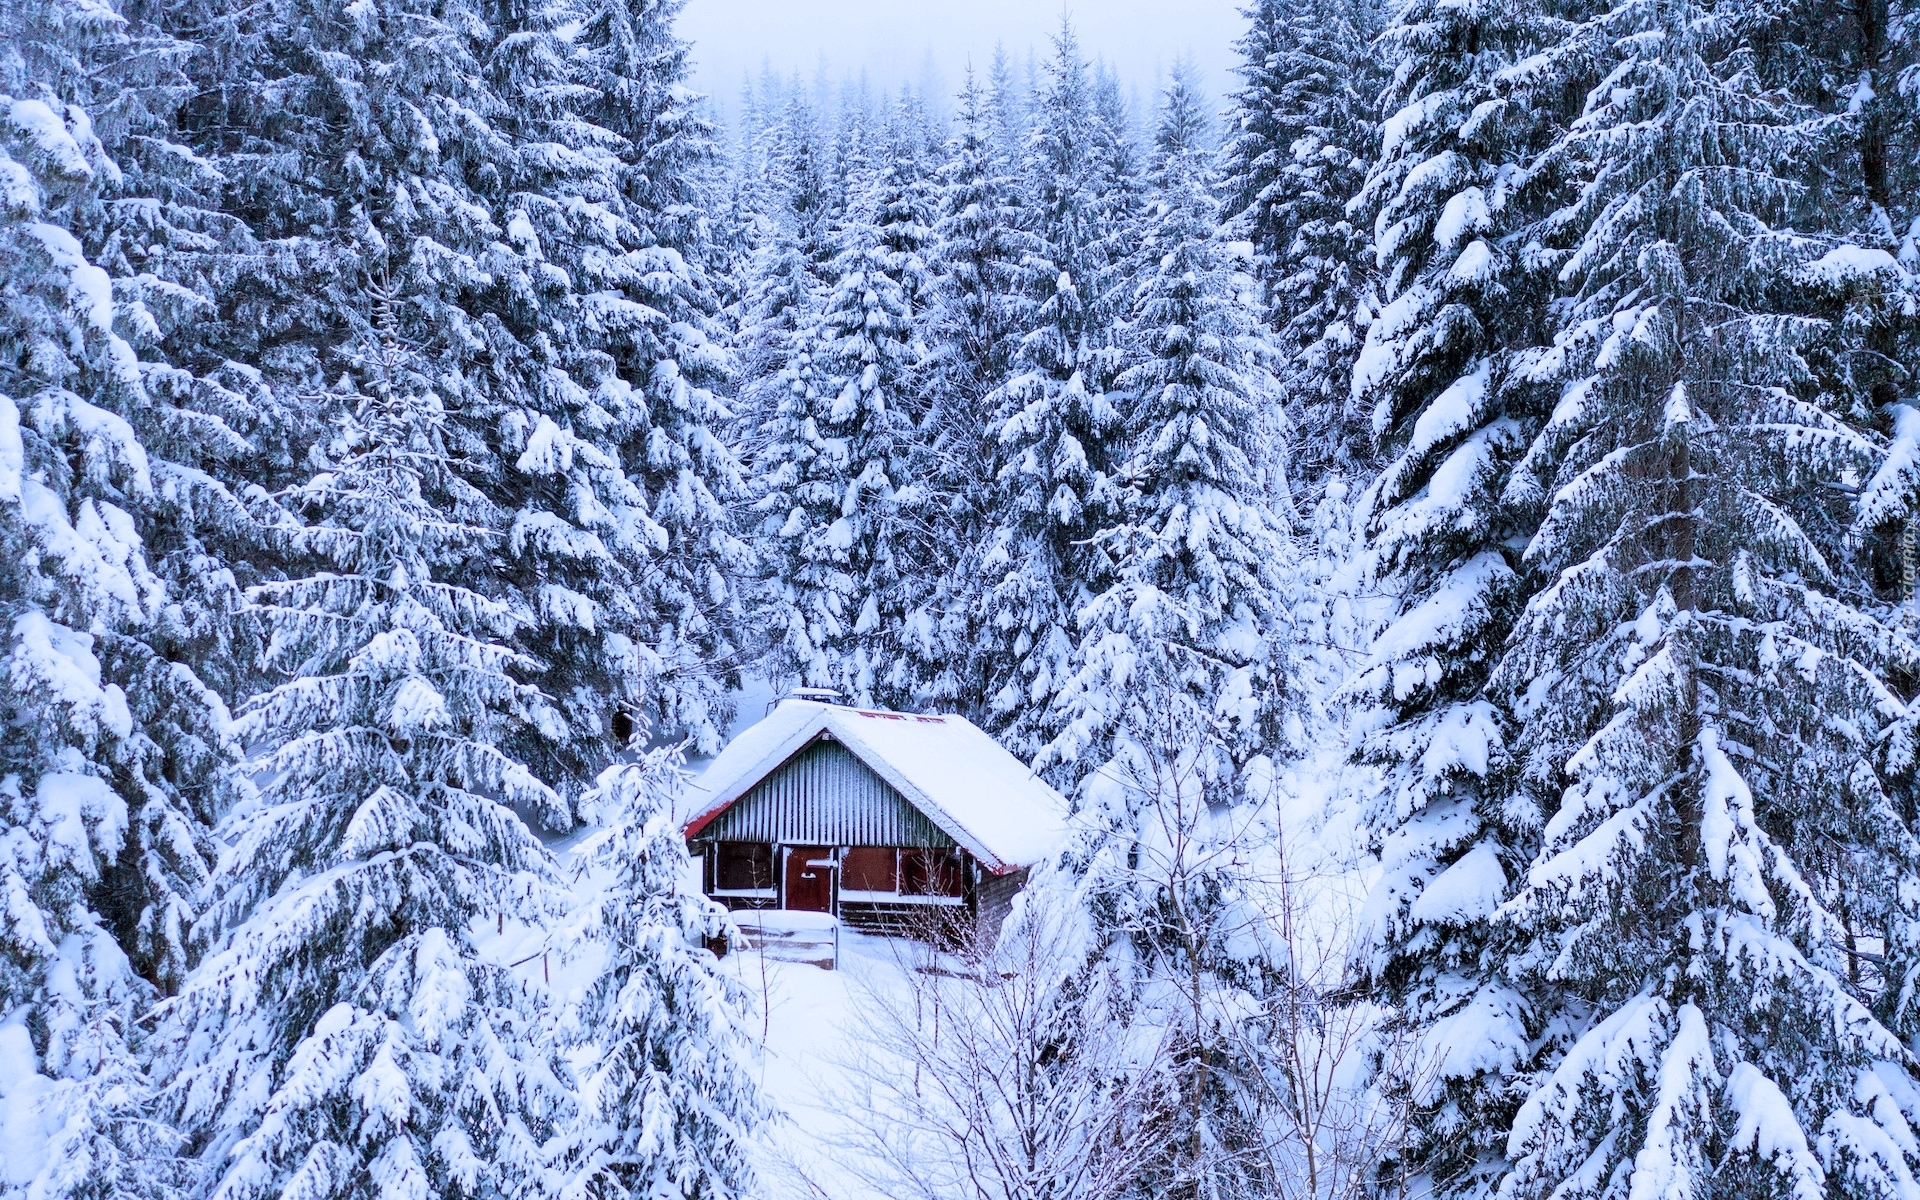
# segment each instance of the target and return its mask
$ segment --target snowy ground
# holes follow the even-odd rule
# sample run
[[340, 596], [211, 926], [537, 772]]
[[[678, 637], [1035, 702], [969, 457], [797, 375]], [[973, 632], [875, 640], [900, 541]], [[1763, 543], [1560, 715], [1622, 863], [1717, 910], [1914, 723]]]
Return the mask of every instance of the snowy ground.
[[834, 972], [803, 964], [776, 961], [751, 952], [729, 956], [724, 965], [755, 997], [761, 1083], [784, 1115], [759, 1149], [760, 1176], [774, 1200], [824, 1197], [833, 1200], [862, 1200], [875, 1195], [853, 1168], [855, 1131], [846, 1118], [862, 1092], [854, 1061], [863, 1050], [858, 1044], [863, 1031], [859, 1015], [879, 992], [897, 995], [907, 992], [913, 972], [937, 958], [928, 947], [911, 941], [867, 936], [843, 930], [841, 964]]

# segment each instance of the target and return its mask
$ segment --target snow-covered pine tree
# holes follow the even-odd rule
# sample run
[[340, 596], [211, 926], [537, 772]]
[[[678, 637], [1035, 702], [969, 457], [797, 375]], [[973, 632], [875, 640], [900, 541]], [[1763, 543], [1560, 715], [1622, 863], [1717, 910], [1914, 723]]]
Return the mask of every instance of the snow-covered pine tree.
[[1130, 363], [1114, 383], [1121, 435], [1113, 516], [1094, 541], [1110, 561], [1105, 584], [1079, 612], [1078, 669], [1054, 700], [1060, 733], [1039, 757], [1042, 769], [1078, 781], [1076, 837], [1058, 866], [1044, 872], [1032, 906], [1076, 906], [1089, 929], [1090, 960], [1069, 972], [1060, 1001], [1068, 1005], [1092, 977], [1120, 978], [1129, 1002], [1118, 1007], [1141, 1045], [1162, 1037], [1182, 1115], [1172, 1120], [1164, 1160], [1154, 1166], [1158, 1186], [1205, 1195], [1260, 1195], [1270, 1184], [1259, 1098], [1273, 1075], [1262, 1018], [1288, 964], [1265, 960], [1261, 920], [1245, 901], [1259, 886], [1237, 875], [1256, 859], [1276, 759], [1283, 755], [1291, 676], [1285, 610], [1289, 551], [1282, 518], [1268, 509], [1277, 447], [1264, 443], [1259, 411], [1273, 400], [1265, 329], [1244, 260], [1217, 235], [1204, 111], [1184, 68], [1166, 90], [1159, 117], [1141, 257], [1148, 271], [1135, 287], [1127, 329]]
[[1106, 392], [1118, 365], [1115, 297], [1101, 290], [1112, 282], [1116, 241], [1104, 220], [1112, 178], [1105, 170], [1093, 78], [1071, 26], [1064, 24], [1048, 62], [1022, 167], [1029, 231], [1040, 244], [1021, 264], [1019, 283], [1031, 307], [1014, 355], [1011, 377], [990, 395], [996, 498], [977, 560], [982, 594], [971, 620], [980, 716], [1015, 754], [1031, 759], [1053, 738], [1052, 699], [1074, 672], [1074, 615], [1103, 581], [1102, 553], [1087, 542], [1104, 525], [1119, 417]]
[[[1915, 361], [1919, 322], [1920, 211], [1911, 203], [1920, 166], [1920, 95], [1895, 81], [1914, 77], [1917, 31], [1884, 0], [1867, 0], [1840, 15], [1803, 9], [1797, 38], [1771, 41], [1766, 62], [1777, 70], [1795, 68], [1796, 93], [1824, 112], [1845, 112], [1846, 131], [1814, 168], [1803, 209], [1819, 211], [1818, 227], [1860, 250], [1834, 255], [1820, 269], [1803, 273], [1801, 302], [1822, 318], [1819, 336], [1804, 352], [1818, 385], [1801, 393], [1850, 425], [1887, 434], [1882, 463], [1858, 494], [1849, 553], [1834, 556], [1858, 591], [1849, 598], [1912, 638], [1920, 628], [1910, 555], [1914, 513], [1920, 509], [1920, 431], [1909, 364]], [[1908, 902], [1900, 877], [1858, 868], [1838, 855], [1809, 873], [1820, 876], [1823, 900], [1848, 928], [1885, 931], [1878, 971], [1857, 956], [1849, 961], [1849, 982], [1872, 979], [1876, 1015], [1911, 1048], [1920, 1034], [1920, 1008], [1910, 1001], [1920, 980], [1920, 949], [1899, 936]], [[1920, 775], [1901, 769], [1883, 774], [1883, 783], [1902, 814], [1914, 813]], [[1828, 65], [1818, 75], [1803, 68], [1809, 58]]]
[[1013, 161], [999, 154], [993, 121], [1006, 101], [1001, 95], [1004, 79], [983, 90], [970, 70], [960, 94], [955, 128], [941, 172], [932, 254], [933, 296], [921, 315], [926, 347], [927, 439], [942, 477], [950, 477], [940, 496], [975, 508], [984, 501], [987, 417], [981, 407], [985, 396], [1007, 378], [1018, 332], [1023, 326], [1028, 303], [1018, 289], [1020, 264], [1038, 245], [1021, 227], [1020, 197]]
[[145, 401], [120, 409], [149, 453], [155, 480], [154, 496], [138, 515], [150, 564], [168, 587], [168, 601], [140, 643], [122, 643], [128, 662], [107, 661], [109, 674], [145, 677], [150, 687], [129, 689], [129, 699], [160, 745], [184, 760], [169, 769], [179, 781], [193, 780], [192, 803], [203, 822], [215, 821], [229, 803], [226, 774], [201, 756], [212, 748], [196, 711], [203, 703], [177, 696], [181, 663], [223, 696], [244, 695], [257, 682], [258, 644], [239, 612], [243, 605], [234, 571], [266, 557], [244, 497], [279, 474], [268, 450], [283, 444], [289, 418], [254, 373], [207, 339], [227, 271], [236, 259], [255, 250], [243, 225], [218, 210], [224, 181], [211, 162], [180, 142], [175, 119], [198, 89], [186, 69], [198, 48], [171, 32], [169, 5], [133, 0], [113, 5], [123, 19], [116, 34], [91, 45], [83, 102], [115, 167], [75, 230], [91, 258], [114, 277], [122, 330], [142, 360]]
[[559, 1193], [570, 1200], [738, 1200], [758, 1194], [747, 1145], [772, 1114], [746, 1061], [745, 997], [704, 945], [729, 927], [725, 909], [685, 888], [686, 847], [674, 815], [687, 781], [678, 746], [654, 750], [639, 762], [608, 768], [582, 805], [606, 829], [577, 853], [612, 870], [613, 878], [588, 915], [588, 927], [605, 947], [605, 965], [570, 1018], [574, 1036], [594, 1050], [582, 1082], [580, 1112], [560, 1144], [567, 1181]]
[[1280, 752], [1288, 683], [1284, 649], [1287, 546], [1284, 518], [1269, 509], [1281, 449], [1263, 439], [1274, 387], [1260, 313], [1247, 302], [1247, 264], [1217, 235], [1204, 112], [1189, 74], [1181, 70], [1163, 96], [1140, 260], [1150, 265], [1134, 292], [1127, 320], [1128, 364], [1115, 380], [1113, 396], [1120, 411], [1111, 521], [1093, 539], [1109, 563], [1105, 585], [1079, 613], [1078, 671], [1055, 700], [1062, 731], [1042, 757], [1079, 777], [1114, 756], [1116, 740], [1148, 740], [1170, 703], [1191, 706], [1197, 726], [1210, 729], [1200, 774], [1219, 796], [1233, 795], [1249, 761]]
[[211, 1197], [539, 1194], [547, 1168], [543, 1146], [572, 1101], [558, 1076], [545, 1014], [527, 982], [476, 954], [473, 926], [500, 913], [533, 918], [552, 900], [552, 861], [512, 808], [558, 816], [562, 799], [498, 749], [530, 709], [524, 675], [537, 666], [509, 646], [515, 609], [447, 580], [498, 536], [471, 515], [492, 510], [455, 472], [432, 357], [404, 344], [392, 297], [376, 295], [373, 327], [363, 327], [353, 368], [363, 388], [330, 400], [349, 411], [313, 478], [285, 499], [306, 521], [280, 531], [304, 573], [251, 591], [285, 682], [252, 700], [240, 721], [262, 780], [260, 800], [233, 817], [213, 903], [198, 930], [210, 952], [186, 988], [162, 1010], [177, 1069], [173, 1092], [212, 1178]]
[[[245, 364], [254, 390], [277, 406], [265, 429], [243, 428], [258, 447], [249, 467], [269, 490], [296, 485], [310, 473], [306, 451], [329, 436], [341, 414], [326, 407], [341, 394], [330, 386], [348, 365], [373, 285], [385, 279], [407, 342], [435, 360], [457, 458], [478, 477], [492, 467], [504, 433], [484, 423], [500, 406], [498, 395], [525, 384], [514, 370], [522, 357], [509, 332], [487, 308], [490, 290], [526, 273], [524, 256], [502, 226], [502, 193], [513, 177], [513, 140], [496, 124], [503, 111], [488, 70], [496, 32], [476, 6], [399, 3], [371, 8], [327, 0], [285, 0], [241, 9], [204, 0], [183, 0], [167, 10], [170, 27], [192, 30], [200, 49], [188, 63], [193, 92], [177, 113], [178, 139], [223, 180], [216, 207], [239, 227], [201, 257], [216, 304], [195, 322], [189, 346], [196, 365]], [[477, 576], [500, 573], [493, 562], [474, 562]]]
[[745, 568], [746, 546], [732, 532], [726, 503], [742, 490], [738, 467], [717, 426], [731, 415], [713, 393], [731, 377], [712, 279], [699, 175], [713, 155], [711, 132], [684, 89], [685, 49], [671, 31], [674, 6], [609, 0], [558, 0], [529, 13], [522, 28], [501, 39], [491, 61], [499, 94], [524, 97], [500, 121], [516, 142], [504, 225], [518, 255], [500, 257], [495, 313], [517, 356], [502, 364], [488, 416], [506, 450], [485, 485], [506, 521], [504, 582], [519, 594], [527, 614], [516, 644], [544, 667], [535, 682], [557, 700], [557, 719], [533, 723], [507, 752], [568, 792], [587, 785], [627, 731], [616, 716], [684, 734], [713, 751], [726, 724], [725, 692], [740, 615], [735, 581]]
[[1352, 403], [1351, 372], [1372, 306], [1366, 232], [1347, 216], [1347, 204], [1360, 192], [1379, 133], [1372, 107], [1387, 80], [1372, 43], [1381, 25], [1377, 7], [1312, 0], [1260, 0], [1246, 11], [1251, 26], [1239, 43], [1241, 84], [1230, 113], [1235, 128], [1223, 151], [1223, 214], [1229, 228], [1253, 245], [1274, 328], [1280, 333], [1282, 402], [1294, 427], [1294, 472], [1301, 484], [1310, 485], [1331, 469], [1350, 475], [1369, 455], [1370, 431]]
[[[1540, 813], [1541, 850], [1492, 923], [1509, 938], [1499, 969], [1538, 997], [1525, 1020], [1502, 1197], [1598, 1197], [1657, 1191], [1672, 1195], [1890, 1197], [1916, 1194], [1920, 1061], [1867, 1007], [1881, 986], [1908, 993], [1920, 899], [1908, 894], [1861, 926], [1847, 899], [1920, 869], [1920, 841], [1886, 782], [1913, 772], [1908, 714], [1887, 680], [1911, 675], [1920, 650], [1860, 609], [1844, 545], [1849, 489], [1878, 465], [1875, 445], [1819, 405], [1806, 351], [1824, 337], [1807, 282], [1891, 261], [1886, 252], [1774, 231], [1818, 228], [1825, 214], [1802, 186], [1834, 153], [1835, 122], [1757, 75], [1759, 6], [1634, 3], [1597, 10], [1564, 39], [1594, 56], [1584, 110], [1548, 155], [1578, 186], [1542, 227], [1566, 295], [1542, 370], [1557, 374], [1561, 399], [1506, 488], [1508, 504], [1545, 514], [1523, 560], [1542, 587], [1530, 600], [1492, 686], [1516, 719], [1516, 811]], [[1862, 938], [1873, 940], [1893, 981], [1861, 978]]]
[[926, 357], [921, 366], [925, 412], [914, 458], [914, 480], [925, 489], [930, 544], [944, 548], [924, 611], [931, 636], [909, 644], [921, 656], [922, 705], [981, 715], [986, 662], [972, 652], [969, 622], [978, 615], [980, 586], [978, 555], [992, 510], [996, 451], [989, 435], [988, 395], [1008, 379], [1015, 343], [1030, 318], [1019, 270], [1038, 243], [1023, 228], [1015, 160], [1002, 150], [1016, 99], [1004, 54], [999, 54], [989, 90], [981, 87], [970, 69], [960, 95], [956, 123], [939, 179], [939, 207], [932, 253], [933, 294], [920, 319]]
[[628, 474], [639, 482], [656, 526], [666, 533], [667, 545], [643, 570], [642, 642], [663, 664], [641, 714], [658, 729], [684, 734], [701, 753], [713, 753], [730, 714], [724, 697], [741, 660], [744, 615], [741, 579], [751, 564], [748, 546], [735, 531], [734, 507], [746, 498], [740, 463], [726, 427], [734, 416], [725, 397], [739, 366], [726, 352], [717, 272], [726, 267], [708, 213], [712, 186], [718, 182], [714, 129], [687, 88], [688, 48], [671, 26], [681, 7], [676, 0], [605, 0], [591, 11], [577, 41], [588, 49], [593, 74], [586, 82], [602, 99], [589, 116], [627, 141], [619, 182], [633, 211], [640, 241], [628, 264], [637, 276], [627, 290], [646, 311], [615, 355], [648, 403], [646, 431], [627, 447]]
[[1395, 610], [1345, 694], [1355, 707], [1356, 757], [1378, 769], [1383, 785], [1364, 816], [1384, 869], [1368, 903], [1356, 974], [1389, 1010], [1384, 1037], [1428, 1049], [1418, 1064], [1391, 1063], [1383, 1084], [1392, 1103], [1409, 1105], [1420, 1117], [1384, 1170], [1389, 1178], [1426, 1178], [1447, 1189], [1478, 1187], [1498, 1164], [1515, 1104], [1506, 1076], [1526, 1051], [1525, 998], [1493, 969], [1490, 915], [1537, 845], [1537, 816], [1508, 808], [1509, 730], [1484, 688], [1524, 596], [1512, 557], [1532, 531], [1526, 514], [1501, 502], [1507, 474], [1554, 398], [1551, 382], [1528, 373], [1553, 287], [1545, 270], [1524, 252], [1526, 235], [1556, 177], [1531, 169], [1563, 111], [1564, 67], [1548, 56], [1543, 11], [1530, 0], [1471, 7], [1419, 0], [1402, 8], [1380, 43], [1394, 56], [1379, 153], [1362, 193], [1361, 210], [1372, 219], [1383, 307], [1354, 366], [1353, 399], [1367, 406], [1387, 464], [1354, 505], [1371, 575], [1395, 598]]
[[1240, 13], [1249, 26], [1233, 43], [1240, 86], [1231, 94], [1220, 164], [1223, 224], [1253, 245], [1259, 279], [1265, 287], [1272, 287], [1279, 250], [1290, 240], [1282, 208], [1288, 197], [1279, 184], [1292, 162], [1292, 144], [1299, 134], [1286, 118], [1296, 115], [1286, 98], [1291, 81], [1281, 65], [1300, 37], [1290, 21], [1294, 7], [1286, 0], [1252, 0]]
[[993, 155], [1016, 171], [1022, 160], [1029, 129], [1031, 93], [1019, 76], [1014, 63], [1002, 44], [997, 43], [987, 71], [987, 114], [985, 120]]
[[93, 69], [124, 32], [124, 21], [109, 7], [56, 1], [9, 4], [0, 14], [10, 34], [0, 62], [0, 290], [0, 556], [0, 666], [8, 699], [0, 729], [0, 885], [8, 899], [0, 946], [0, 1083], [9, 1115], [2, 1194], [41, 1197], [167, 1197], [187, 1183], [172, 1156], [178, 1140], [155, 1116], [138, 1021], [157, 991], [173, 987], [187, 968], [186, 929], [206, 874], [206, 831], [193, 815], [193, 789], [217, 787], [224, 760], [225, 710], [184, 662], [144, 673], [170, 595], [149, 562], [142, 534], [166, 477], [123, 414], [162, 406], [127, 335], [143, 333], [139, 313], [116, 300], [114, 277], [86, 254], [78, 235], [99, 219], [102, 197], [120, 178], [79, 101], [113, 95], [114, 73]]
[[930, 124], [923, 104], [905, 91], [890, 109], [882, 128], [881, 156], [865, 186], [861, 202], [877, 234], [874, 260], [898, 286], [917, 330], [922, 323], [921, 316], [931, 304], [935, 284], [932, 264], [939, 211], [938, 148], [930, 145]]
[[1141, 140], [1132, 105], [1111, 65], [1097, 60], [1093, 69], [1093, 160], [1096, 176], [1095, 222], [1099, 232], [1098, 256], [1106, 268], [1097, 282], [1114, 321], [1124, 320], [1134, 284], [1147, 267], [1139, 252], [1149, 183], [1142, 169]]
[[825, 286], [832, 249], [828, 185], [817, 142], [816, 122], [811, 109], [796, 96], [786, 101], [781, 116], [763, 134], [765, 178], [757, 181], [756, 242], [745, 283], [734, 346], [741, 370], [739, 417], [746, 457], [757, 462], [763, 450], [760, 430], [784, 401], [793, 381], [785, 374], [800, 352], [799, 336]]
[[778, 679], [836, 689], [860, 704], [906, 705], [914, 691], [910, 659], [900, 651], [914, 592], [907, 537], [919, 494], [909, 483], [909, 455], [914, 442], [912, 370], [920, 355], [907, 281], [924, 277], [925, 218], [906, 198], [920, 187], [885, 154], [862, 179], [837, 228], [833, 278], [797, 342], [778, 408], [763, 425], [757, 508], [762, 514], [762, 550], [772, 577], [761, 603], [773, 646], [772, 674]]

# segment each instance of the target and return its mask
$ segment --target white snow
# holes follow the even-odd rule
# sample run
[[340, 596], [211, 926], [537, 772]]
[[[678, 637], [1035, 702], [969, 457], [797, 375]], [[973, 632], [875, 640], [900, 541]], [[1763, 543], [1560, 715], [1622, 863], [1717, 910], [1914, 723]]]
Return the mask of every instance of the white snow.
[[1436, 243], [1443, 250], [1451, 251], [1465, 234], [1481, 232], [1489, 225], [1489, 215], [1483, 191], [1477, 187], [1468, 187], [1448, 200], [1436, 222], [1433, 235]]
[[91, 164], [62, 119], [43, 101], [31, 99], [14, 99], [10, 102], [8, 114], [10, 122], [27, 137], [38, 152], [47, 156], [60, 174], [74, 178], [83, 178], [93, 175]]
[[1416, 921], [1439, 924], [1466, 924], [1491, 915], [1498, 907], [1509, 881], [1490, 843], [1481, 842], [1429, 884], [1409, 908], [1409, 917]]
[[563, 474], [572, 470], [573, 442], [549, 416], [541, 415], [516, 464], [516, 468], [523, 472], [539, 475]]
[[863, 1177], [845, 1144], [855, 1135], [859, 1098], [873, 1094], [861, 1078], [861, 1065], [877, 1051], [859, 1014], [876, 994], [906, 995], [920, 967], [937, 964], [941, 957], [924, 944], [843, 931], [838, 969], [832, 971], [749, 952], [727, 956], [721, 965], [755, 1000], [754, 1029], [761, 1086], [785, 1118], [751, 1147], [762, 1183], [773, 1200], [884, 1200]]
[[24, 444], [20, 429], [18, 408], [9, 397], [0, 394], [0, 502], [18, 502], [21, 496], [21, 486], [24, 469]]
[[1046, 856], [1064, 834], [1066, 805], [1062, 797], [993, 739], [960, 716], [883, 712], [788, 699], [726, 746], [689, 789], [689, 818], [713, 815], [737, 799], [779, 765], [822, 733], [832, 736], [989, 867], [997, 872], [1033, 864]]
[[1892, 255], [1883, 250], [1848, 244], [1836, 247], [1803, 270], [1814, 281], [1834, 285], [1841, 285], [1854, 280], [1864, 279], [1885, 271], [1904, 277], [1905, 272]]
[[1826, 1195], [1824, 1170], [1811, 1151], [1806, 1135], [1786, 1096], [1773, 1081], [1749, 1062], [1739, 1062], [1729, 1074], [1726, 1087], [1727, 1098], [1740, 1119], [1731, 1143], [1733, 1150], [1754, 1152], [1759, 1159], [1768, 1160], [1792, 1180], [1795, 1200], [1819, 1200]]
[[[1433, 651], [1457, 641], [1472, 615], [1484, 609], [1488, 592], [1512, 573], [1499, 554], [1480, 553], [1452, 573], [1433, 593], [1395, 621], [1375, 641], [1367, 663], [1352, 685], [1357, 690], [1384, 690], [1389, 686], [1397, 699], [1412, 694], [1438, 664]], [[1408, 666], [1420, 669], [1417, 675], [1407, 674]]]
[[1464, 284], [1478, 283], [1490, 278], [1493, 272], [1493, 258], [1491, 249], [1483, 239], [1475, 239], [1462, 251], [1450, 269], [1448, 278], [1453, 282]]
[[1487, 398], [1491, 377], [1491, 362], [1483, 360], [1473, 371], [1456, 380], [1428, 405], [1416, 420], [1408, 454], [1421, 456], [1447, 438], [1470, 427], [1478, 418]]
[[830, 913], [795, 910], [760, 910], [756, 911], [744, 911], [736, 914], [735, 922], [750, 934], [755, 928], [773, 931], [831, 931], [839, 922]]
[[[1920, 411], [1905, 402], [1891, 406], [1893, 434], [1880, 466], [1862, 491], [1857, 506], [1855, 530], [1869, 530], [1891, 517], [1905, 515], [1907, 499], [1920, 479]], [[0, 407], [0, 488], [4, 488], [5, 411]]]
[[1395, 154], [1410, 133], [1424, 125], [1448, 98], [1446, 93], [1436, 91], [1420, 98], [1405, 106], [1382, 122], [1381, 131], [1382, 158], [1386, 158]]
[[55, 1082], [38, 1073], [38, 1063], [25, 1022], [29, 1009], [22, 1007], [0, 1020], [0, 1182], [11, 1188], [23, 1188], [34, 1180], [45, 1163], [49, 1143], [58, 1132], [60, 1116]]
[[1434, 1023], [1422, 1037], [1419, 1048], [1420, 1078], [1423, 1089], [1422, 1103], [1436, 1099], [1447, 1080], [1469, 1078], [1480, 1073], [1508, 1070], [1521, 1060], [1528, 1047], [1528, 1037], [1521, 1017], [1526, 1005], [1520, 996], [1509, 989], [1490, 984], [1475, 993], [1461, 1008]]

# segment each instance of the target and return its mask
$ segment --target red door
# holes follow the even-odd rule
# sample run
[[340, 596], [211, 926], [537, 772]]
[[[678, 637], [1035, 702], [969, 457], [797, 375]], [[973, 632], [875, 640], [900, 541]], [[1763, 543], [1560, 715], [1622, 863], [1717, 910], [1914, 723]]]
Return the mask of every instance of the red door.
[[814, 846], [786, 846], [784, 907], [789, 910], [830, 912], [832, 908], [832, 876], [834, 867], [831, 848]]

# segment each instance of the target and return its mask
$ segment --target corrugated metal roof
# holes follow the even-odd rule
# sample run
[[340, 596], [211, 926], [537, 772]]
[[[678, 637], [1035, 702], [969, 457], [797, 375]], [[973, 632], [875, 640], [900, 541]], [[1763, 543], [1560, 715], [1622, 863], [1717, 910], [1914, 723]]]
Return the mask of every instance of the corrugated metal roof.
[[888, 846], [953, 848], [956, 843], [894, 788], [840, 744], [824, 738], [813, 741], [764, 778], [698, 832], [704, 839], [817, 845]]

